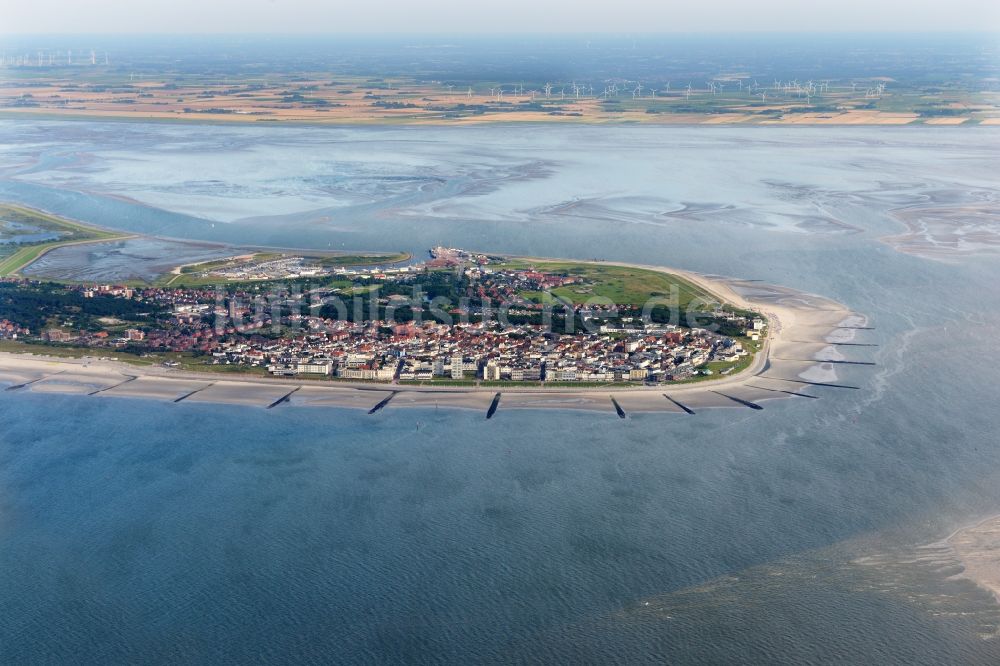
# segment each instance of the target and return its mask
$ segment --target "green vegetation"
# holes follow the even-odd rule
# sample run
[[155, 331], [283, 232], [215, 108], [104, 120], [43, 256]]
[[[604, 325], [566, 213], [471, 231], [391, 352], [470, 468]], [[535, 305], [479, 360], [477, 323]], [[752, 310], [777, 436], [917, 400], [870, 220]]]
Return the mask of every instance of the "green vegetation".
[[[520, 269], [533, 268], [547, 272], [582, 278], [582, 282], [555, 288], [548, 292], [551, 296], [580, 305], [597, 296], [619, 305], [631, 305], [641, 307], [652, 299], [670, 299], [676, 290], [678, 301], [677, 306], [686, 310], [693, 301], [695, 305], [715, 303], [719, 300], [703, 289], [680, 277], [657, 271], [622, 266], [581, 263], [518, 260], [507, 262], [497, 267]], [[527, 292], [521, 295], [542, 304], [550, 297], [538, 292]]]
[[57, 233], [59, 239], [20, 244], [8, 243], [0, 244], [0, 277], [14, 275], [47, 252], [57, 247], [70, 244], [124, 238], [125, 234], [106, 231], [53, 216], [36, 210], [9, 204], [0, 204], [0, 221], [29, 227], [31, 233]]
[[239, 259], [231, 257], [185, 265], [177, 268], [172, 272], [161, 275], [155, 282], [155, 286], [186, 287], [202, 287], [222, 284], [257, 283], [266, 283], [261, 280], [246, 280], [222, 277], [210, 273], [249, 262], [266, 262], [284, 257], [299, 256], [311, 261], [322, 268], [359, 267], [396, 264], [407, 261], [413, 256], [406, 252], [401, 252], [382, 254], [360, 254], [340, 255], [312, 252], [292, 252], [267, 251], [255, 253], [251, 255], [240, 255]]
[[50, 282], [25, 284], [0, 283], [0, 310], [6, 318], [28, 328], [35, 334], [47, 328], [59, 328], [66, 327], [88, 331], [99, 331], [108, 328], [106, 320], [114, 320], [121, 329], [127, 328], [130, 322], [135, 327], [154, 324], [163, 313], [163, 307], [151, 304], [104, 294], [95, 294], [88, 299], [79, 291], [67, 289], [62, 285]]
[[367, 266], [378, 265], [385, 265], [401, 263], [409, 260], [413, 256], [407, 252], [398, 252], [390, 254], [366, 254], [344, 255], [335, 255], [322, 257], [318, 262], [319, 265], [327, 268], [332, 267]]
[[247, 374], [264, 376], [268, 374], [265, 368], [240, 365], [232, 365], [212, 364], [210, 356], [201, 356], [192, 352], [136, 352], [126, 349], [120, 350], [114, 349], [81, 347], [59, 343], [31, 342], [0, 340], [0, 352], [24, 353], [65, 358], [108, 358], [138, 366], [147, 367], [167, 363], [176, 364], [177, 369], [198, 372], [213, 372], [235, 374]]
[[762, 349], [762, 343], [752, 341], [747, 337], [736, 338], [749, 353], [734, 362], [726, 361], [711, 361], [699, 367], [699, 370], [709, 370], [712, 374], [697, 374], [691, 377], [673, 383], [690, 383], [715, 379], [725, 376], [735, 375], [750, 367], [756, 355]]

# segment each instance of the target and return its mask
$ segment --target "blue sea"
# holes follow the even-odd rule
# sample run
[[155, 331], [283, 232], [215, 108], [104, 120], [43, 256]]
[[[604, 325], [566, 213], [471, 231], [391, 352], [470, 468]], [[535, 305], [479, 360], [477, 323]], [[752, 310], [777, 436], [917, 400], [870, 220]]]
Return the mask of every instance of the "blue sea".
[[[813, 387], [821, 399], [768, 401], [764, 410], [706, 410], [693, 416], [504, 410], [488, 421], [476, 410], [387, 408], [377, 413], [288, 405], [273, 409], [0, 391], [0, 663], [873, 663], [890, 664], [1000, 663], [1000, 605], [950, 567], [915, 563], [915, 551], [1000, 510], [1000, 458], [996, 332], [1000, 323], [1000, 265], [988, 245], [948, 244], [944, 228], [973, 224], [960, 215], [909, 233], [897, 209], [959, 209], [995, 203], [1000, 184], [986, 167], [1000, 147], [1000, 132], [983, 128], [478, 128], [466, 130], [259, 129], [0, 121], [6, 164], [0, 184], [3, 197], [108, 226], [188, 239], [422, 251], [430, 245], [659, 264], [776, 283], [835, 298], [869, 317], [874, 329], [857, 333], [878, 346], [842, 352], [878, 365], [837, 368], [838, 377], [861, 391]], [[34, 270], [88, 269], [86, 256], [53, 253]], [[226, 162], [225, 146], [245, 156], [242, 170]]]

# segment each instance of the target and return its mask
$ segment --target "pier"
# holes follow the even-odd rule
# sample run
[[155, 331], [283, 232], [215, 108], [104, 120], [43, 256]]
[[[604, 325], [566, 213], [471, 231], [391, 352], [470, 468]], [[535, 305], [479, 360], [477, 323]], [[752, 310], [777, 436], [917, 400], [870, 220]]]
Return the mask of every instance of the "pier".
[[670, 396], [664, 393], [662, 396], [689, 415], [693, 415], [696, 413], [694, 411], [685, 405], [679, 402]]
[[812, 344], [822, 346], [846, 346], [869, 347], [878, 347], [879, 345], [875, 343], [840, 342], [811, 341], [799, 340], [788, 341], [790, 342], [800, 344]]
[[762, 406], [756, 403], [724, 393], [713, 390], [711, 392], [755, 410], [763, 410]]
[[87, 394], [89, 396], [96, 395], [105, 391], [113, 389], [128, 383], [137, 379], [137, 376], [128, 376], [128, 378], [116, 384], [98, 389]]
[[301, 386], [297, 386], [290, 391], [267, 406], [266, 409], [271, 409], [277, 406], [289, 401], [291, 396], [296, 392], [301, 389]]
[[791, 391], [764, 387], [756, 385], [747, 384], [747, 388], [753, 388], [766, 391], [781, 393], [804, 398], [819, 399], [819, 396]]
[[486, 415], [486, 419], [491, 419], [497, 411], [500, 401], [502, 393], [497, 392], [493, 398], [491, 403], [487, 411]]
[[214, 385], [215, 383], [213, 382], [205, 386], [200, 387], [189, 392], [173, 400], [174, 403], [178, 403], [192, 396], [197, 393]]
[[393, 391], [367, 411], [369, 415], [373, 414], [379, 411], [385, 407], [398, 393], [398, 391]]
[[798, 359], [774, 357], [774, 360], [809, 363], [821, 363], [842, 364], [851, 365], [874, 366], [878, 365], [874, 362], [864, 361], [840, 360], [826, 359]]
[[22, 389], [37, 382], [47, 379], [66, 372], [67, 371], [63, 370], [49, 375], [44, 375], [33, 380], [19, 384], [6, 387], [5, 390], [8, 391], [12, 391]]
[[618, 402], [612, 395], [610, 398], [616, 412], [619, 418], [624, 419], [626, 418], [626, 413], [625, 411]]
[[825, 387], [851, 389], [856, 390], [860, 390], [861, 387], [856, 386], [830, 383], [809, 381], [798, 379], [790, 379], [761, 375], [760, 378], [794, 383]]

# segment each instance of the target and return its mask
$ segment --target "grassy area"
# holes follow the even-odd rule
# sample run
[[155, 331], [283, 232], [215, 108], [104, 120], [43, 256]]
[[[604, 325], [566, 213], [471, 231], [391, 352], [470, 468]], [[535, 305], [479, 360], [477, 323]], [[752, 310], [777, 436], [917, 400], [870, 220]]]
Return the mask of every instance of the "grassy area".
[[179, 364], [178, 369], [197, 372], [213, 372], [227, 374], [246, 374], [260, 376], [268, 374], [265, 368], [236, 365], [217, 365], [211, 363], [211, 357], [200, 357], [188, 352], [152, 352], [141, 355], [119, 350], [101, 348], [75, 347], [70, 345], [22, 342], [9, 340], [0, 340], [0, 352], [24, 353], [64, 358], [81, 358], [85, 357], [113, 359], [133, 365], [146, 367], [163, 364], [167, 362]]
[[190, 287], [201, 287], [225, 284], [236, 284], [248, 282], [260, 283], [265, 281], [228, 278], [211, 274], [212, 272], [250, 262], [263, 262], [281, 258], [298, 256], [314, 260], [316, 264], [324, 268], [349, 267], [358, 267], [393, 264], [407, 261], [413, 256], [405, 252], [378, 254], [331, 255], [323, 253], [267, 251], [255, 253], [248, 259], [237, 260], [231, 257], [182, 266], [174, 272], [163, 274], [155, 282], [155, 286]]
[[111, 350], [84, 348], [53, 344], [33, 343], [9, 340], [0, 340], [0, 352], [23, 353], [50, 356], [64, 358], [100, 357], [108, 356], [117, 358], [122, 361], [146, 366], [154, 365], [156, 361], [133, 354]]
[[20, 270], [38, 258], [39, 256], [53, 247], [60, 245], [60, 243], [49, 243], [47, 244], [33, 245], [19, 248], [13, 253], [0, 260], [0, 276], [14, 275]]
[[391, 254], [371, 254], [339, 255], [324, 257], [317, 263], [324, 267], [343, 267], [385, 265], [401, 263], [411, 259], [412, 255], [407, 252], [400, 252]]
[[679, 308], [687, 309], [691, 303], [712, 303], [718, 301], [711, 294], [681, 277], [657, 271], [621, 266], [551, 261], [517, 261], [504, 262], [503, 267], [518, 269], [532, 268], [549, 273], [563, 273], [581, 277], [584, 282], [551, 289], [550, 295], [537, 292], [525, 292], [522, 296], [543, 303], [554, 296], [580, 305], [595, 297], [607, 299], [616, 304], [641, 306], [651, 299], [670, 299], [676, 290]]
[[[760, 342], [754, 342], [746, 338], [736, 338], [749, 353], [734, 362], [724, 361], [712, 361], [703, 366], [713, 373], [709, 375], [698, 375], [672, 383], [691, 383], [719, 379], [738, 374], [749, 367], [764, 345]], [[725, 375], [721, 373], [728, 371]]]
[[45, 232], [54, 232], [60, 235], [59, 239], [22, 245], [6, 244], [0, 245], [0, 276], [14, 275], [47, 252], [58, 247], [75, 243], [99, 241], [125, 237], [125, 234], [103, 230], [54, 216], [37, 210], [10, 204], [0, 204], [0, 220], [27, 225]]

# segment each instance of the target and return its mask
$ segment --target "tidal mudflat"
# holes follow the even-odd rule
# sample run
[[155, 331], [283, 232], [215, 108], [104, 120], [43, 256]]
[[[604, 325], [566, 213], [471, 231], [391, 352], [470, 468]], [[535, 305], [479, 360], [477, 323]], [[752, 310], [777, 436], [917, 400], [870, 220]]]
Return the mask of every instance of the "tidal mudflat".
[[[907, 252], [942, 258], [996, 250], [998, 186], [993, 174], [1000, 135], [995, 128], [814, 128], [571, 127], [494, 125], [468, 128], [268, 128], [0, 120], [0, 195], [67, 215], [134, 232], [192, 240], [336, 250], [408, 250], [417, 253], [440, 243], [489, 251], [588, 258], [598, 246], [611, 258], [664, 264], [643, 253], [644, 240], [686, 235], [708, 249], [719, 236], [778, 234], [788, 242], [849, 248], [874, 241]], [[63, 275], [74, 258], [64, 251], [38, 272]], [[596, 241], [608, 228], [618, 231], [611, 243]]]
[[[152, 235], [228, 243], [419, 252], [438, 244], [516, 254], [640, 263], [735, 278], [744, 297], [767, 299], [767, 284], [824, 296], [865, 317], [867, 330], [845, 330], [822, 342], [791, 336], [785, 356], [818, 381], [831, 377], [862, 389], [809, 388], [822, 398], [767, 400], [763, 409], [704, 409], [695, 414], [645, 412], [621, 400], [628, 417], [577, 408], [521, 409], [510, 395], [488, 421], [489, 393], [468, 410], [394, 401], [370, 416], [378, 395], [346, 405], [306, 387], [274, 409], [177, 398], [207, 382], [92, 381], [94, 396], [66, 395], [70, 377], [50, 391], [0, 391], [0, 644], [0, 661], [206, 661], [238, 663], [279, 655], [317, 664], [335, 654], [344, 661], [583, 661], [800, 663], [809, 661], [994, 664], [1000, 661], [995, 597], [969, 580], [989, 557], [989, 539], [949, 534], [1000, 512], [1000, 414], [996, 409], [995, 333], [1000, 327], [1000, 267], [984, 243], [899, 252], [900, 211], [992, 205], [1000, 132], [986, 127], [824, 128], [479, 127], [450, 129], [250, 128], [21, 121], [1, 124], [2, 196], [95, 224]], [[816, 364], [816, 357], [877, 365]]]

